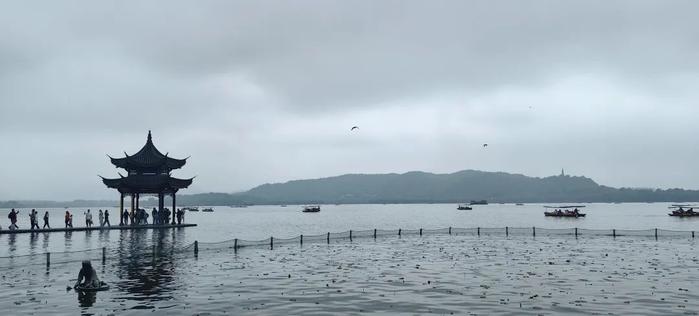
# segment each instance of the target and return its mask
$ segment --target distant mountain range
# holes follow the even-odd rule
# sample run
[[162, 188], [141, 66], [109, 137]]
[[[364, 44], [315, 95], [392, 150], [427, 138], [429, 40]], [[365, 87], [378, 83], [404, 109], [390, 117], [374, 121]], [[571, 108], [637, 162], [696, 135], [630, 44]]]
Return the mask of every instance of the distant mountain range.
[[[209, 193], [178, 196], [178, 205], [230, 205], [253, 204], [339, 204], [376, 203], [455, 203], [486, 199], [490, 202], [553, 203], [632, 202], [688, 202], [699, 201], [699, 191], [679, 189], [651, 189], [617, 188], [600, 185], [587, 177], [561, 175], [541, 178], [500, 172], [487, 172], [472, 170], [466, 170], [448, 174], [436, 174], [416, 171], [400, 174], [350, 174], [318, 179], [298, 180], [281, 183], [260, 185], [246, 192], [236, 193]], [[0, 202], [0, 207], [62, 207], [113, 206], [119, 204], [114, 201], [95, 201], [78, 200], [69, 202], [41, 201], [12, 201]], [[152, 207], [157, 204], [154, 200], [144, 200], [140, 205]]]

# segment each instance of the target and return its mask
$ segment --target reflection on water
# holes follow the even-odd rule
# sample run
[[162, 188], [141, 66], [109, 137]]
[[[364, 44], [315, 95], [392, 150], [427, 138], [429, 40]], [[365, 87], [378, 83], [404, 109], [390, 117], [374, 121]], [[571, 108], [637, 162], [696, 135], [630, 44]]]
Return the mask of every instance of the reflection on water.
[[42, 233], [42, 246], [43, 250], [48, 249], [49, 245], [49, 237], [50, 233], [44, 232], [46, 233]]
[[[177, 272], [177, 265], [174, 256], [174, 250], [179, 244], [179, 240], [184, 239], [185, 229], [166, 229], [162, 230], [143, 230], [121, 231], [119, 245], [117, 250], [118, 257], [116, 267], [116, 274], [118, 278], [114, 285], [121, 292], [128, 295], [129, 299], [148, 302], [173, 299], [171, 292], [176, 289], [175, 276]], [[148, 244], [152, 245], [149, 247], [143, 247]]]
[[70, 251], [72, 248], [72, 232], [70, 231], [66, 231], [64, 234], [64, 245], [65, 251]]
[[30, 238], [29, 243], [30, 254], [31, 253], [35, 253], [36, 246], [38, 237], [38, 233], [31, 233], [29, 237]]
[[78, 300], [79, 306], [84, 308], [88, 307], [92, 307], [95, 302], [96, 302], [96, 297], [97, 293], [95, 292], [78, 292]]
[[93, 231], [85, 231], [85, 234], [83, 242], [87, 247], [84, 248], [89, 248], [89, 246], [91, 243], [91, 242]]
[[16, 244], [17, 235], [11, 234], [12, 235], [8, 235], [8, 249], [10, 253], [14, 253], [17, 249]]
[[[656, 240], [652, 238], [634, 237], [609, 238], [605, 237], [521, 237], [516, 238], [437, 235], [393, 237], [330, 244], [281, 245], [273, 250], [261, 248], [244, 248], [236, 254], [231, 250], [203, 251], [196, 260], [190, 252], [175, 252], [173, 246], [181, 245], [188, 229], [170, 230], [113, 232], [111, 242], [120, 244], [100, 268], [99, 277], [112, 287], [107, 291], [89, 294], [64, 291], [66, 285], [73, 285], [80, 262], [51, 265], [51, 275], [39, 276], [35, 269], [17, 268], [3, 271], [0, 288], [0, 309], [13, 311], [13, 315], [49, 314], [140, 315], [146, 309], [157, 314], [182, 315], [201, 314], [362, 314], [460, 314], [467, 307], [470, 312], [481, 314], [527, 315], [576, 313], [654, 315], [680, 314], [692, 312], [699, 309], [699, 261], [696, 241], [682, 238]], [[80, 260], [83, 252], [69, 254]]]

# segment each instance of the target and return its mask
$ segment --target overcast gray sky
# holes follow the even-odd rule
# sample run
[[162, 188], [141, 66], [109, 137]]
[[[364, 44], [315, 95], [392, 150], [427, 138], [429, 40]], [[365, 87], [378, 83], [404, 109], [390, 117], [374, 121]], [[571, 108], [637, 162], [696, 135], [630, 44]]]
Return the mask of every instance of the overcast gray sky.
[[[355, 173], [381, 173], [417, 170], [443, 173], [466, 169], [512, 172], [535, 176], [555, 175], [564, 167], [569, 174], [588, 176], [605, 185], [636, 187], [682, 187], [699, 189], [699, 123], [699, 26], [698, 1], [199, 1], [3, 1], [0, 10], [0, 199], [90, 199], [115, 198], [117, 193], [104, 187], [96, 175], [117, 176], [106, 155], [119, 156], [139, 150], [150, 128], [157, 146], [172, 157], [191, 157], [186, 166], [173, 174], [179, 177], [197, 176], [193, 186], [182, 193], [241, 191], [263, 183]], [[355, 124], [360, 131], [348, 131]]]

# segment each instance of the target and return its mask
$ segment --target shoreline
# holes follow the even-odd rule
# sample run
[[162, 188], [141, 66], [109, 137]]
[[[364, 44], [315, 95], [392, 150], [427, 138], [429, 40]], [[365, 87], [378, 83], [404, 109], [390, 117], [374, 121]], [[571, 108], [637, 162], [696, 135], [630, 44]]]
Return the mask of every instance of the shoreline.
[[188, 227], [196, 227], [198, 224], [193, 224], [189, 224], [159, 225], [124, 225], [120, 226], [118, 225], [103, 227], [85, 227], [63, 228], [37, 229], [32, 230], [30, 229], [22, 229], [12, 230], [6, 229], [0, 230], [0, 235], [7, 234], [43, 233], [61, 232], [90, 231], [115, 230], [128, 230], [151, 229], [181, 228]]

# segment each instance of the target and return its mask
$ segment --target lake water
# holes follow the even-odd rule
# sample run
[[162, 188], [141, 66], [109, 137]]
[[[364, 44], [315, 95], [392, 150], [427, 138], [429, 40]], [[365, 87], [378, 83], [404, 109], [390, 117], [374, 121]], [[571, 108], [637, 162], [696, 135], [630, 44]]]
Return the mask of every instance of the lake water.
[[[699, 261], [696, 241], [688, 235], [674, 238], [587, 236], [577, 238], [570, 236], [484, 234], [480, 237], [469, 234], [415, 234], [417, 228], [432, 229], [450, 227], [518, 227], [610, 229], [660, 229], [690, 231], [697, 230], [699, 220], [668, 217], [667, 203], [650, 204], [591, 204], [584, 210], [588, 217], [579, 219], [544, 218], [542, 205], [498, 205], [476, 206], [470, 211], [457, 211], [455, 205], [328, 205], [319, 213], [301, 213], [298, 206], [258, 206], [243, 208], [215, 207], [215, 213], [187, 213], [186, 221], [199, 227], [178, 229], [0, 235], [1, 254], [0, 263], [0, 308], [14, 315], [46, 314], [123, 315], [159, 314], [180, 315], [202, 314], [307, 315], [348, 314], [478, 314], [485, 315], [592, 314], [645, 315], [696, 314], [699, 309]], [[281, 243], [274, 247], [246, 247], [233, 252], [230, 242], [215, 244], [210, 243], [236, 238], [256, 240], [369, 229], [391, 230], [391, 234], [374, 238], [337, 239], [331, 242]], [[91, 259], [101, 278], [112, 286], [108, 291], [85, 296], [65, 289], [74, 283], [81, 259]], [[45, 267], [43, 255], [23, 256], [53, 251], [51, 267]], [[60, 223], [63, 209], [51, 210], [53, 223]], [[195, 239], [201, 243], [200, 255], [194, 256], [191, 244]], [[107, 247], [106, 260], [102, 264], [100, 250], [80, 251]], [[394, 234], [399, 227], [406, 232], [401, 238]], [[26, 222], [26, 209], [20, 216]]]

